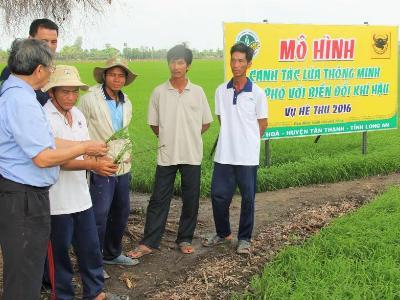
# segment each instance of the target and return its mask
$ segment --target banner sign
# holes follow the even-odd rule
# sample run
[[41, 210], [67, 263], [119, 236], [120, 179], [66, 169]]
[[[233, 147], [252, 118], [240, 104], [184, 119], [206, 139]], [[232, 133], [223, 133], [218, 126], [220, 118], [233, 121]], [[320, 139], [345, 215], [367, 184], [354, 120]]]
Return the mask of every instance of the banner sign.
[[248, 77], [265, 91], [269, 108], [268, 128], [263, 135], [263, 139], [268, 139], [391, 129], [397, 128], [397, 106], [398, 89], [397, 85], [398, 45], [397, 27], [389, 26], [346, 26], [238, 23], [224, 23], [225, 80], [229, 80], [232, 76], [230, 65], [230, 48], [235, 43], [242, 42], [253, 48], [255, 53]]

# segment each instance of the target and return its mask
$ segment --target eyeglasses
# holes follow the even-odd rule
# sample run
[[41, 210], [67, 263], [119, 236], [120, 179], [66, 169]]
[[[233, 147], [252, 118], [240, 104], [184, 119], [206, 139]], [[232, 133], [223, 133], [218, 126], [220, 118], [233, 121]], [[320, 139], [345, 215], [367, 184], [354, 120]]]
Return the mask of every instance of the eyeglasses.
[[49, 71], [50, 73], [54, 73], [56, 69], [57, 68], [53, 65], [48, 66], [46, 67]]

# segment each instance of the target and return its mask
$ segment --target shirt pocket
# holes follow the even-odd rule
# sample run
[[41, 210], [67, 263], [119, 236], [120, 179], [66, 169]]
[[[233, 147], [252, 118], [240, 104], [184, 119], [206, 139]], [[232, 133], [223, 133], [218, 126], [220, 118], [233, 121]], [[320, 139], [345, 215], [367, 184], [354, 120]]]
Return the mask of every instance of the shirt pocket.
[[185, 103], [186, 110], [191, 111], [189, 112], [195, 113], [199, 112], [201, 109], [201, 102], [196, 99], [192, 99], [187, 99], [190, 100]]
[[190, 123], [197, 124], [201, 124], [202, 122], [202, 105], [201, 101], [198, 100], [200, 99], [191, 99], [185, 103], [185, 108], [186, 118], [188, 118], [190, 119]]

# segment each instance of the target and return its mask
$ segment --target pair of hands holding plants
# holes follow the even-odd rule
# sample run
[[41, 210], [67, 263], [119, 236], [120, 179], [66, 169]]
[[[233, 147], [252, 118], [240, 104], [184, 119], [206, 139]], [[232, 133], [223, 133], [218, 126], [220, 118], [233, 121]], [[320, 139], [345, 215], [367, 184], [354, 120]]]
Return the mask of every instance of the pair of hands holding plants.
[[[104, 176], [110, 176], [116, 173], [118, 169], [121, 162], [126, 163], [130, 162], [130, 156], [128, 159], [124, 159], [125, 153], [131, 151], [132, 147], [132, 143], [131, 138], [129, 132], [129, 126], [126, 126], [121, 129], [113, 133], [105, 142], [87, 141], [83, 143], [88, 143], [87, 148], [85, 154], [90, 157], [94, 157], [91, 165], [91, 169], [98, 174]], [[113, 158], [107, 157], [108, 147], [109, 143], [116, 140], [121, 140], [125, 141], [121, 149], [117, 155]]]
[[117, 172], [119, 167], [118, 164], [114, 163], [114, 160], [107, 155], [108, 149], [107, 144], [103, 142], [93, 141], [87, 141], [83, 142], [85, 149], [85, 159], [90, 160], [90, 169], [96, 173], [102, 176], [112, 176]]

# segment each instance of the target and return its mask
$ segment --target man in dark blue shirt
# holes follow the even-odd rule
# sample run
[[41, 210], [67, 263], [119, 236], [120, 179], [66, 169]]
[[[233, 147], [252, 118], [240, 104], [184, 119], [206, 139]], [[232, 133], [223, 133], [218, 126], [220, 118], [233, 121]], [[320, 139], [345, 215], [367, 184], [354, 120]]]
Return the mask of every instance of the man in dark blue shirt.
[[[29, 31], [29, 38], [31, 38], [45, 41], [48, 45], [51, 50], [55, 53], [56, 51], [58, 40], [58, 26], [52, 21], [48, 19], [36, 19], [31, 23]], [[42, 106], [45, 104], [50, 97], [47, 93], [43, 92], [39, 89], [40, 90], [35, 90], [36, 96], [37, 99]], [[5, 67], [1, 73], [0, 78], [0, 82], [7, 80], [10, 75], [10, 71], [8, 67]]]

